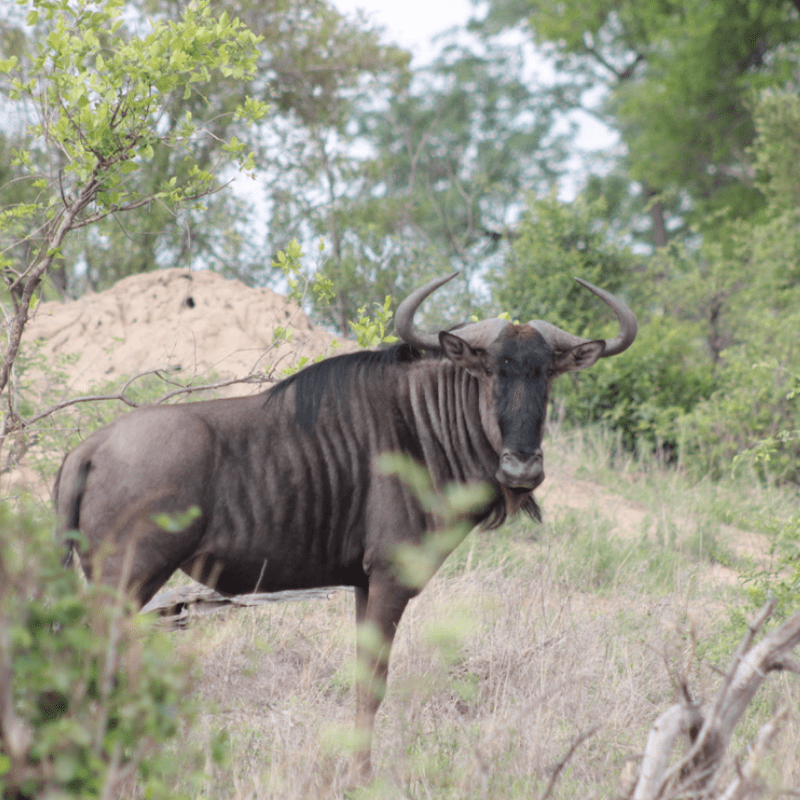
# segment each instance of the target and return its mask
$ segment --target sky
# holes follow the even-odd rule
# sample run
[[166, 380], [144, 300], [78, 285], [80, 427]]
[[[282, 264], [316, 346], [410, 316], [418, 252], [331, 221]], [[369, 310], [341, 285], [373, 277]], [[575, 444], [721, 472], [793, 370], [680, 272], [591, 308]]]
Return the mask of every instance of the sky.
[[352, 14], [359, 9], [363, 10], [375, 25], [386, 29], [385, 40], [392, 43], [398, 44], [412, 52], [416, 66], [426, 62], [435, 50], [430, 44], [431, 39], [436, 35], [455, 26], [465, 24], [475, 10], [470, 0], [332, 0], [332, 4], [343, 13]]
[[[398, 44], [411, 51], [413, 59], [412, 65], [419, 67], [431, 61], [437, 53], [437, 47], [431, 43], [434, 37], [454, 27], [463, 25], [473, 16], [481, 16], [480, 7], [469, 0], [331, 0], [332, 4], [343, 13], [351, 15], [360, 9], [376, 27], [385, 28], [384, 41]], [[576, 113], [572, 117], [579, 126], [574, 142], [575, 152], [570, 161], [569, 175], [565, 176], [560, 185], [559, 197], [565, 200], [572, 199], [587, 168], [586, 152], [603, 151], [617, 146], [619, 141], [617, 134], [599, 123], [588, 114]], [[534, 62], [533, 67], [539, 70], [540, 78], [551, 72], [549, 66], [542, 64], [537, 66]]]

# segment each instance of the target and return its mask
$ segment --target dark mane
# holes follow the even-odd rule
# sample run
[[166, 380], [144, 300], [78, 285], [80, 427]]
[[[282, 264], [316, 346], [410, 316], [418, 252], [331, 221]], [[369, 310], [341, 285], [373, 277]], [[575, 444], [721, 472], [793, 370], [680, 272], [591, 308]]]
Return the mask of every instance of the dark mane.
[[[440, 354], [421, 351], [405, 343], [376, 350], [365, 350], [328, 358], [306, 367], [277, 384], [266, 393], [266, 403], [279, 398], [291, 385], [296, 387], [295, 423], [307, 432], [313, 428], [321, 405], [329, 392], [343, 394], [350, 390], [355, 376], [364, 377], [371, 391], [377, 389], [387, 370], [396, 366], [410, 365], [422, 360], [440, 358]], [[506, 501], [498, 485], [496, 494], [474, 521], [486, 530], [500, 527], [507, 518], [508, 512]], [[535, 520], [541, 521], [541, 512], [532, 492], [521, 500], [518, 510]]]
[[387, 369], [399, 365], [408, 365], [435, 355], [425, 353], [404, 343], [382, 349], [361, 351], [328, 358], [308, 366], [275, 385], [266, 395], [266, 403], [279, 397], [293, 384], [296, 388], [295, 422], [303, 429], [310, 430], [315, 422], [322, 402], [329, 392], [344, 393], [350, 390], [354, 375], [362, 376], [375, 385], [379, 384]]

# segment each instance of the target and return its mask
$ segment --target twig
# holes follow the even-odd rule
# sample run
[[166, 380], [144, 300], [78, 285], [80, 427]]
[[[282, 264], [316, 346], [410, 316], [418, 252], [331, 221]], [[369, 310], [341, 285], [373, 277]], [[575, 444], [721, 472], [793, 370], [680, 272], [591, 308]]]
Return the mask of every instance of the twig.
[[736, 778], [732, 781], [726, 790], [719, 796], [719, 800], [742, 800], [753, 787], [758, 776], [758, 765], [763, 761], [782, 725], [788, 716], [789, 711], [788, 707], [784, 707], [772, 717], [773, 718], [760, 729], [746, 761]]
[[574, 741], [565, 755], [555, 766], [549, 783], [545, 792], [542, 796], [541, 800], [548, 800], [562, 771], [578, 747], [586, 740], [592, 736], [599, 730], [601, 726], [597, 725], [588, 730], [583, 733]]

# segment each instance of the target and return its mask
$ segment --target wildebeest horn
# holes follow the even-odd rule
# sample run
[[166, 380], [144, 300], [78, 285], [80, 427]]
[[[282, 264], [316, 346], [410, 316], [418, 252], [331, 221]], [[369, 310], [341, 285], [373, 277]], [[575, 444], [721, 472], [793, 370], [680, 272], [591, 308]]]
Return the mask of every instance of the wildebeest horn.
[[[574, 278], [577, 282], [594, 293], [612, 309], [617, 317], [619, 324], [619, 332], [617, 336], [605, 341], [605, 349], [602, 357], [609, 357], [620, 353], [627, 349], [636, 338], [638, 327], [635, 315], [623, 301], [614, 295], [579, 278]], [[527, 323], [538, 331], [547, 341], [554, 350], [559, 351], [567, 350], [580, 344], [592, 341], [571, 334], [545, 321], [539, 320], [534, 320]]]
[[[423, 301], [437, 289], [455, 277], [459, 272], [454, 272], [443, 278], [437, 278], [413, 292], [402, 301], [396, 312], [396, 329], [403, 341], [417, 348], [436, 351], [441, 349], [437, 334], [428, 334], [416, 330], [413, 321], [414, 314]], [[638, 327], [634, 314], [623, 301], [612, 294], [576, 277], [577, 282], [594, 293], [612, 309], [617, 317], [620, 329], [617, 336], [605, 342], [603, 357], [619, 354], [629, 347], [635, 339]], [[537, 330], [555, 351], [564, 351], [590, 340], [569, 333], [546, 321], [534, 320], [527, 323]], [[474, 346], [483, 346], [495, 337], [495, 327], [508, 324], [500, 320], [486, 320], [458, 330], [459, 336], [468, 340]]]
[[428, 334], [416, 330], [413, 321], [414, 314], [421, 303], [437, 289], [460, 273], [456, 271], [443, 278], [437, 278], [413, 292], [401, 302], [397, 309], [395, 317], [396, 330], [402, 340], [413, 347], [421, 349], [436, 351], [441, 350], [438, 334]]

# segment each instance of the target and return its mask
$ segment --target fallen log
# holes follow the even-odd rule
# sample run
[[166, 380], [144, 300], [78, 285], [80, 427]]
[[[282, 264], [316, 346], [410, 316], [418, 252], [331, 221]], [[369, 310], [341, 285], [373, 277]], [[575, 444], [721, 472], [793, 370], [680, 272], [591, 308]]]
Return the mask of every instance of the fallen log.
[[351, 587], [340, 586], [301, 590], [292, 590], [269, 593], [255, 593], [231, 596], [227, 596], [207, 587], [195, 585], [163, 591], [156, 595], [142, 608], [141, 613], [158, 612], [163, 623], [169, 627], [178, 628], [186, 627], [191, 617], [205, 616], [229, 607], [251, 607], [270, 603], [320, 599], [326, 600], [339, 591], [352, 591]]

